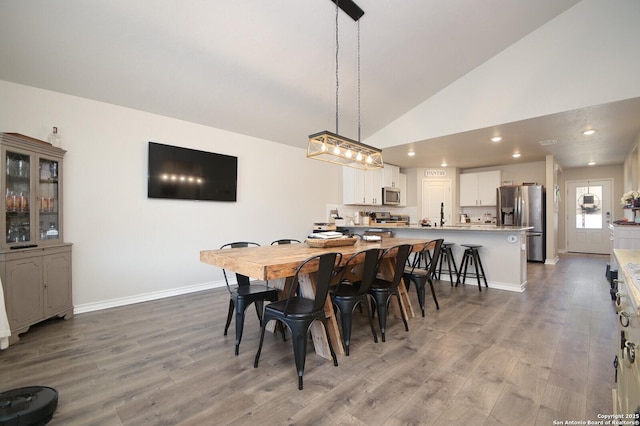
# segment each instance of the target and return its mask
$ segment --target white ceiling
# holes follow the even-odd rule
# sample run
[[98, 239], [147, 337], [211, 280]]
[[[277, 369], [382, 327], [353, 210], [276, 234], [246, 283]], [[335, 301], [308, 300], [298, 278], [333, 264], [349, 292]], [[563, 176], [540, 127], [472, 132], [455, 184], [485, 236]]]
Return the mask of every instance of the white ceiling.
[[[305, 147], [308, 135], [325, 129], [335, 131], [335, 5], [329, 0], [155, 1], [69, 0], [1, 0], [0, 5], [0, 79], [147, 111], [290, 145]], [[361, 21], [361, 72], [362, 136], [363, 140], [573, 5], [580, 0], [405, 0], [399, 1], [357, 0], [365, 14]], [[405, 167], [433, 166], [445, 158], [451, 167], [477, 167], [508, 162], [513, 148], [541, 159], [548, 153], [554, 153], [563, 167], [583, 166], [591, 157], [592, 146], [576, 136], [574, 127], [583, 125], [589, 116], [599, 129], [618, 133], [595, 134], [597, 161], [602, 164], [621, 163], [639, 129], [640, 103], [636, 100], [624, 102], [440, 138], [412, 146], [419, 155], [411, 159], [406, 156], [407, 146], [385, 148], [385, 161]], [[356, 24], [340, 11], [339, 28], [340, 134], [357, 139], [357, 85]], [[482, 155], [464, 156], [496, 130], [503, 134], [505, 141], [484, 150]], [[557, 139], [559, 144], [541, 151], [537, 140]]]

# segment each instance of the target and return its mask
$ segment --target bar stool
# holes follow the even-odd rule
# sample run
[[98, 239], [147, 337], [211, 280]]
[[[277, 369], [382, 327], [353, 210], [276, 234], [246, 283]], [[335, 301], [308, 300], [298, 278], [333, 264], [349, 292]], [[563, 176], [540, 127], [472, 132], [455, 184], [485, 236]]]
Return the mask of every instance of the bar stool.
[[481, 285], [480, 278], [482, 278], [486, 288], [488, 286], [478, 249], [483, 247], [482, 245], [472, 244], [462, 244], [461, 246], [465, 248], [458, 278], [456, 285], [460, 282], [460, 274], [462, 274], [462, 284], [465, 284], [467, 274], [467, 270], [470, 263], [474, 265], [475, 269], [475, 273], [469, 273], [470, 277], [475, 276], [477, 279], [479, 291], [481, 291]]
[[[452, 247], [455, 246], [455, 243], [449, 242], [444, 242], [442, 246], [438, 260], [437, 279], [439, 280], [441, 279], [442, 271], [449, 274], [451, 286], [454, 286], [453, 275], [457, 276], [456, 277], [456, 284], [459, 280], [459, 273], [454, 256], [453, 257]], [[443, 265], [446, 261], [447, 269], [443, 269]]]

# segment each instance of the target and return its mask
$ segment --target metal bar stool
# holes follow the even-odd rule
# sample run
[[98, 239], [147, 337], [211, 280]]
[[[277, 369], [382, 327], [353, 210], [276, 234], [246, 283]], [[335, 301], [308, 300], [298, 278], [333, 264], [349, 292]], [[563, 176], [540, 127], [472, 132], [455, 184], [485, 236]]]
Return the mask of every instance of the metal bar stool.
[[[467, 274], [467, 270], [470, 263], [475, 267], [475, 273], [469, 273], [469, 277], [476, 277], [477, 279], [479, 291], [481, 291], [481, 283], [480, 279], [482, 278], [486, 288], [488, 286], [478, 249], [483, 247], [482, 245], [472, 244], [462, 244], [461, 246], [466, 248], [464, 252], [460, 270], [462, 274], [462, 284], [465, 284]], [[460, 273], [456, 285], [457, 286], [460, 281]]]
[[[457, 276], [456, 277], [456, 284], [459, 280], [459, 271], [457, 267], [455, 259], [453, 255], [452, 248], [456, 244], [449, 242], [443, 242], [442, 247], [438, 260], [437, 279], [440, 280], [443, 272], [447, 273], [449, 274], [451, 286], [455, 285], [454, 284], [453, 275]], [[443, 265], [446, 261], [447, 268], [443, 270]]]

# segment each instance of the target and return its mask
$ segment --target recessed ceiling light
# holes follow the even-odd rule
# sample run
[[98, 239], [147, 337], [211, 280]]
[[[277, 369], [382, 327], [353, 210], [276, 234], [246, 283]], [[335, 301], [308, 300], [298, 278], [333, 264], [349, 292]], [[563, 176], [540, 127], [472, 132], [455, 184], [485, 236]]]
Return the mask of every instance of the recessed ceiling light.
[[515, 153], [511, 156], [514, 158], [518, 158], [522, 155], [519, 153]]
[[415, 152], [413, 151], [409, 151], [407, 155], [411, 157], [414, 156], [415, 156]]
[[441, 164], [441, 167], [446, 167], [448, 164], [447, 163], [443, 161]]
[[491, 141], [494, 142], [500, 142], [502, 139], [503, 138], [499, 136], [495, 136], [491, 138]]
[[587, 164], [590, 166], [592, 166], [596, 164], [595, 161], [591, 161]]
[[588, 135], [586, 136], [593, 135], [596, 131], [592, 129], [588, 129], [588, 130], [583, 131], [583, 135]]

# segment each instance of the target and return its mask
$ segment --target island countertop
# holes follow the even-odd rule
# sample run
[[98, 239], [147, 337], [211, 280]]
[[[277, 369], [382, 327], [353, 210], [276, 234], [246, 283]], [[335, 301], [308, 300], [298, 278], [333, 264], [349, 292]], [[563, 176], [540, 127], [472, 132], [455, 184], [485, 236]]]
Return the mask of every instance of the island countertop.
[[518, 232], [523, 232], [533, 228], [534, 227], [511, 226], [506, 226], [491, 224], [468, 224], [436, 226], [424, 226], [416, 224], [402, 225], [394, 223], [375, 223], [377, 224], [361, 225], [343, 225], [339, 227], [343, 228], [364, 229], [366, 230], [371, 229], [396, 230], [407, 230], [436, 231], [473, 231], [511, 233]]
[[[395, 237], [406, 238], [421, 238], [426, 241], [442, 238], [447, 242], [456, 244], [451, 248], [458, 268], [460, 266], [464, 249], [463, 244], [474, 244], [481, 245], [480, 254], [488, 283], [490, 288], [520, 292], [524, 292], [527, 284], [527, 266], [526, 249], [527, 231], [532, 227], [512, 226], [497, 226], [493, 224], [465, 224], [431, 227], [422, 226], [417, 224], [405, 225], [375, 223], [370, 225], [340, 226], [339, 228], [351, 233], [362, 234], [368, 231], [380, 230], [384, 232], [391, 232]], [[477, 285], [474, 279], [467, 279], [466, 285]]]

